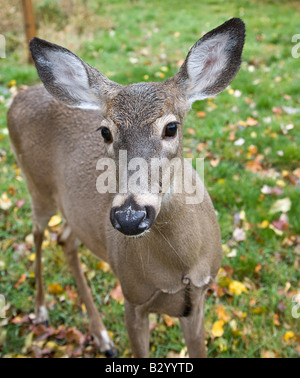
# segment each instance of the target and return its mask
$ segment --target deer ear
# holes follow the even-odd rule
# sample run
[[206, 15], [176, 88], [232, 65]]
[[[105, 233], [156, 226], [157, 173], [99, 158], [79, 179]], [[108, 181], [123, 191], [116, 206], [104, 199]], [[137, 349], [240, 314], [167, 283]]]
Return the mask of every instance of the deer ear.
[[175, 77], [176, 83], [185, 94], [187, 101], [190, 105], [195, 101], [204, 99], [208, 97], [212, 97], [220, 93], [229, 85], [236, 75], [239, 70], [241, 62], [241, 57], [245, 40], [245, 23], [240, 19], [234, 18], [208, 33], [195, 44], [191, 49], [183, 65]]
[[120, 86], [110, 80], [96, 69], [90, 66], [70, 51], [62, 47], [37, 38], [34, 38], [30, 43], [30, 50], [39, 75], [45, 87], [51, 95], [64, 104], [73, 107], [85, 109], [92, 109], [104, 111], [107, 95], [115, 91]]

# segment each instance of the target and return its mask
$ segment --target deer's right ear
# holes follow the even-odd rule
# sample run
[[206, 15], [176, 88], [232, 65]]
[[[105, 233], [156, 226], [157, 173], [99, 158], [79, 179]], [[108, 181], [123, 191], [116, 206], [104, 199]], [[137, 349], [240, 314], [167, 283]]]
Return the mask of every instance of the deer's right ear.
[[196, 43], [191, 49], [186, 59], [181, 68], [174, 78], [177, 86], [186, 98], [189, 105], [198, 100], [202, 100], [208, 97], [212, 97], [222, 92], [230, 83], [236, 75], [240, 67], [241, 61], [241, 57], [245, 40], [245, 24], [241, 19], [233, 18], [207, 34]]
[[68, 106], [85, 109], [91, 109], [100, 110], [103, 114], [106, 109], [106, 103], [108, 95], [112, 94], [122, 86], [111, 81], [104, 75], [94, 68], [90, 66], [70, 51], [62, 47], [37, 38], [34, 38], [30, 43], [30, 47], [31, 53], [41, 80], [50, 94], [58, 100]]

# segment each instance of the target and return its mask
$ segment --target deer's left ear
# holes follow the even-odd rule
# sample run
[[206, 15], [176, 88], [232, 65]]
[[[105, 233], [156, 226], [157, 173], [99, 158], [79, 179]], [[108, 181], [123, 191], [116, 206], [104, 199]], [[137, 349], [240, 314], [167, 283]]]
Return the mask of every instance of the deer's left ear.
[[212, 97], [220, 93], [229, 85], [236, 75], [239, 70], [241, 62], [241, 57], [245, 40], [245, 24], [241, 19], [233, 18], [207, 34], [196, 43], [191, 49], [184, 63], [179, 71], [174, 77], [176, 84], [185, 95], [187, 101], [190, 105], [195, 101], [204, 99], [208, 97]]

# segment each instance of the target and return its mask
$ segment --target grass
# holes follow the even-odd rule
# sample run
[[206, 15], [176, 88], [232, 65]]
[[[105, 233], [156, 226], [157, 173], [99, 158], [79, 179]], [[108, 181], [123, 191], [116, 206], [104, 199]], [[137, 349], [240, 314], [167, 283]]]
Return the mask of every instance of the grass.
[[[207, 345], [209, 357], [299, 357], [300, 322], [292, 317], [292, 296], [300, 292], [299, 251], [300, 219], [299, 178], [293, 173], [300, 165], [300, 114], [287, 114], [281, 107], [300, 108], [299, 99], [300, 60], [292, 57], [292, 36], [300, 33], [299, 1], [244, 1], [190, 0], [183, 3], [177, 0], [95, 1], [43, 1], [35, 2], [39, 36], [67, 47], [115, 81], [125, 84], [142, 81], [159, 81], [171, 76], [178, 70], [177, 63], [185, 57], [190, 46], [206, 32], [232, 17], [242, 17], [247, 25], [247, 38], [241, 70], [229, 89], [215, 99], [196, 103], [186, 119], [185, 136], [185, 154], [189, 157], [205, 157], [205, 182], [218, 213], [224, 248], [223, 276], [208, 299], [206, 314]], [[32, 223], [29, 197], [12, 153], [6, 131], [6, 119], [7, 105], [14, 89], [14, 79], [17, 86], [37, 84], [38, 77], [34, 67], [27, 65], [20, 6], [17, 0], [3, 6], [4, 21], [2, 33], [7, 38], [7, 58], [0, 61], [0, 115], [0, 196], [6, 193], [13, 204], [7, 211], [0, 210], [0, 293], [4, 294], [8, 303], [7, 320], [0, 322], [0, 357], [26, 355], [24, 345], [30, 326], [11, 322], [16, 316], [33, 313], [34, 293], [32, 246], [30, 238]], [[88, 325], [80, 299], [71, 300], [67, 293], [69, 288], [75, 291], [75, 285], [60, 248], [52, 241], [50, 235], [44, 251], [45, 287], [58, 282], [65, 292], [61, 295], [47, 294], [52, 324], [56, 327], [65, 324], [87, 332]], [[96, 303], [104, 314], [107, 327], [112, 333], [121, 356], [130, 356], [131, 352], [124, 324], [123, 305], [109, 297], [117, 278], [100, 270], [97, 260], [83, 247], [80, 252]], [[151, 336], [151, 357], [166, 357], [170, 351], [178, 354], [185, 346], [177, 323], [168, 327], [163, 318], [154, 316], [151, 320], [157, 325]], [[293, 204], [288, 214], [288, 228], [276, 233], [268, 225], [279, 218], [281, 214], [270, 214], [270, 208], [278, 199], [289, 198]], [[224, 334], [214, 339], [212, 329], [215, 322], [221, 319], [220, 305], [228, 316], [223, 326]], [[234, 281], [243, 282], [248, 291], [239, 296], [230, 294], [227, 283]], [[246, 231], [246, 240], [236, 243], [232, 233], [238, 226]], [[264, 195], [261, 191], [264, 185], [281, 189], [282, 195]], [[248, 169], [251, 161], [259, 162], [257, 172]], [[249, 117], [257, 121], [257, 125], [247, 127], [246, 122]], [[26, 280], [15, 288], [15, 284], [24, 273]], [[291, 123], [294, 127], [285, 134], [282, 130]], [[233, 143], [240, 138], [245, 141], [241, 147]], [[206, 112], [206, 118], [199, 118], [198, 111]], [[26, 203], [20, 207], [17, 202], [24, 199]], [[234, 223], [238, 213], [242, 219]], [[293, 332], [294, 336], [289, 339], [288, 332]]]

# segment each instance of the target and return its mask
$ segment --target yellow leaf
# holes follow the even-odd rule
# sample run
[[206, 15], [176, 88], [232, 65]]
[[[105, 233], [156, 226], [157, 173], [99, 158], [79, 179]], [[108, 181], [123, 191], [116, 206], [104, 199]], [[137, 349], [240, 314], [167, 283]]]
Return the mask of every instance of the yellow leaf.
[[48, 286], [48, 292], [53, 295], [59, 295], [63, 293], [64, 291], [62, 287], [57, 283], [55, 283]]
[[229, 245], [223, 244], [222, 247], [223, 251], [226, 255], [230, 253], [231, 251], [231, 249], [227, 246]]
[[291, 340], [291, 339], [295, 339], [295, 335], [294, 332], [290, 331], [289, 331], [285, 333], [284, 337], [284, 341], [287, 342]]
[[286, 183], [282, 180], [278, 180], [277, 179], [276, 184], [281, 187], [285, 187], [286, 185]]
[[110, 270], [110, 265], [107, 263], [103, 261], [99, 261], [97, 264], [97, 269], [101, 270], [105, 273], [109, 272]]
[[225, 307], [222, 305], [217, 305], [216, 310], [218, 319], [224, 321], [224, 323], [228, 323], [231, 319], [231, 316], [225, 311]]
[[54, 216], [53, 216], [50, 220], [48, 224], [49, 227], [52, 228], [58, 226], [61, 222], [62, 220], [60, 216], [56, 215]]
[[84, 302], [81, 306], [83, 312], [86, 313], [87, 313], [87, 310], [85, 305]]
[[33, 253], [29, 256], [28, 260], [29, 258], [29, 261], [34, 262], [36, 258], [36, 255], [37, 254]]
[[220, 337], [222, 337], [224, 333], [224, 331], [223, 327], [225, 323], [223, 320], [218, 320], [220, 321], [215, 322], [212, 328], [212, 334], [215, 338]]
[[32, 332], [28, 334], [25, 339], [24, 346], [22, 349], [22, 353], [26, 354], [28, 350], [32, 345], [34, 337], [34, 332], [33, 334]]
[[12, 80], [8, 83], [8, 87], [10, 88], [14, 86], [16, 86], [17, 83], [16, 80]]
[[115, 338], [114, 337], [114, 334], [110, 331], [109, 330], [107, 331], [111, 339]]
[[244, 284], [238, 281], [231, 281], [229, 285], [229, 291], [231, 294], [239, 296], [240, 295], [244, 292], [246, 292], [248, 291]]
[[269, 221], [265, 220], [261, 223], [260, 228], [264, 229], [268, 228], [269, 224]]

